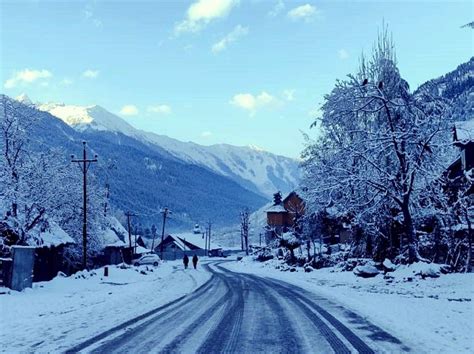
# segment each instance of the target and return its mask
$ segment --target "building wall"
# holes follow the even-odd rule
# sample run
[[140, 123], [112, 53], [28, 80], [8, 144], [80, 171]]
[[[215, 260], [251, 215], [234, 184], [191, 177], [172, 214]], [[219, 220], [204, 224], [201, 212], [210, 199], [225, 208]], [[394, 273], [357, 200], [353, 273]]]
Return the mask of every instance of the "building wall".
[[[164, 250], [162, 259], [165, 260], [178, 260], [183, 258], [185, 254], [189, 257], [191, 262], [191, 258], [195, 253], [198, 257], [202, 257], [205, 256], [205, 251], [202, 249], [190, 251], [184, 251], [180, 249], [167, 249], [169, 250]], [[159, 251], [157, 255], [160, 255]]]
[[300, 216], [304, 215], [305, 211], [305, 208], [303, 200], [295, 193], [291, 193], [284, 201], [284, 208], [289, 212], [287, 216], [286, 225], [290, 227], [295, 225], [294, 224], [294, 216], [296, 213]]
[[268, 212], [267, 215], [267, 224], [270, 226], [286, 226], [288, 217], [287, 213], [277, 212], [279, 213], [273, 212]]
[[474, 142], [469, 142], [464, 148], [462, 154], [464, 158], [464, 170], [468, 171], [469, 170], [473, 168], [474, 168]]

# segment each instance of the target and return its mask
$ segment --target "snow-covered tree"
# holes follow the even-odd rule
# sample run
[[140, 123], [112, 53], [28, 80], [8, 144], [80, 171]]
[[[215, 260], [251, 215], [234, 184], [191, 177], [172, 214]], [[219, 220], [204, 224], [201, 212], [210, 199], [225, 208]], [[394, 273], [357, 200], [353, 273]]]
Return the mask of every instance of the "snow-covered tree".
[[[374, 226], [374, 221], [382, 210], [397, 210], [404, 227], [404, 233], [407, 240], [406, 249], [408, 261], [413, 262], [420, 258], [414, 221], [421, 197], [430, 183], [441, 175], [444, 166], [439, 159], [439, 150], [445, 147], [446, 135], [449, 130], [444, 116], [445, 104], [439, 99], [430, 96], [426, 93], [415, 95], [410, 91], [408, 83], [401, 77], [397, 66], [394, 45], [386, 29], [380, 35], [369, 60], [363, 56], [357, 73], [337, 82], [331, 93], [326, 96], [322, 109], [322, 116], [312, 125], [319, 128], [321, 133], [317, 140], [310, 144], [303, 153], [305, 177], [303, 183], [309, 210], [314, 212], [330, 207], [351, 216], [354, 223]], [[377, 234], [383, 230], [376, 229]]]
[[[0, 221], [5, 231], [2, 235], [2, 243], [9, 245], [15, 244], [24, 245], [41, 245], [43, 241], [40, 235], [49, 228], [50, 221], [56, 223], [76, 241], [76, 246], [69, 248], [69, 255], [72, 262], [78, 260], [82, 252], [80, 248], [82, 236], [81, 230], [82, 216], [82, 177], [75, 165], [71, 164], [64, 152], [51, 149], [31, 134], [31, 128], [38, 123], [38, 111], [2, 95], [0, 99], [0, 146], [1, 150], [0, 163]], [[89, 189], [88, 211], [89, 215], [89, 246], [88, 251], [92, 256], [101, 249], [100, 231], [106, 223], [103, 210], [105, 196], [95, 176], [91, 175], [88, 182], [94, 187]], [[8, 234], [8, 240], [4, 239], [3, 234]]]

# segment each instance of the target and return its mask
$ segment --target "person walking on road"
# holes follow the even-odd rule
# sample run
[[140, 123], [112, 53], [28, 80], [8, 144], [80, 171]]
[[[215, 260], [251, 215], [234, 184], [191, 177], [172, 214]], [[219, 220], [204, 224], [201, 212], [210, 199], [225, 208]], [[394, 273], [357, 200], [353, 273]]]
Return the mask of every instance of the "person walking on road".
[[199, 257], [195, 254], [194, 253], [192, 260], [194, 268], [195, 269], [197, 268], [198, 258]]
[[183, 258], [183, 263], [186, 270], [188, 267], [189, 261], [189, 257], [185, 254]]

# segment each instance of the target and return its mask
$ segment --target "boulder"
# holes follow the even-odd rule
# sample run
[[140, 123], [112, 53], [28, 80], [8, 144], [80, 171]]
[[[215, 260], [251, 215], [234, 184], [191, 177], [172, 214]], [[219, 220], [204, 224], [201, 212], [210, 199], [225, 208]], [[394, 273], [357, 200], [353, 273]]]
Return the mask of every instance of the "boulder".
[[379, 274], [379, 270], [374, 266], [369, 264], [365, 264], [367, 265], [358, 266], [354, 268], [353, 273], [357, 276], [365, 278], [369, 278], [374, 277]]
[[383, 264], [383, 268], [385, 272], [392, 272], [396, 270], [397, 268], [398, 267], [389, 260], [390, 259], [385, 259], [382, 264]]

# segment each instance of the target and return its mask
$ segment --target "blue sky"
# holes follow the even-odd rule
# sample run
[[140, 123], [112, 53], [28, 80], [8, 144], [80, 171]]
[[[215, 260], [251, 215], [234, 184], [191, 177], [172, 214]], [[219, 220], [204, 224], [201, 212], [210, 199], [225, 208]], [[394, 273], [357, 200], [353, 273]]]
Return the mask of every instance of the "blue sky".
[[119, 115], [138, 128], [201, 144], [227, 143], [237, 145], [255, 145], [275, 153], [295, 157], [299, 156], [303, 143], [302, 131], [307, 132], [323, 96], [331, 90], [336, 79], [355, 71], [362, 51], [368, 53], [384, 20], [393, 33], [401, 72], [413, 88], [427, 80], [446, 73], [473, 56], [473, 31], [459, 26], [474, 20], [472, 1], [301, 1], [239, 0], [143, 1], [1, 1], [1, 73], [2, 92], [14, 97], [26, 92], [33, 101], [86, 105], [98, 104]]

